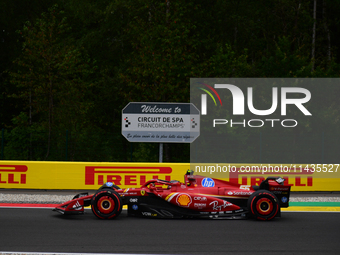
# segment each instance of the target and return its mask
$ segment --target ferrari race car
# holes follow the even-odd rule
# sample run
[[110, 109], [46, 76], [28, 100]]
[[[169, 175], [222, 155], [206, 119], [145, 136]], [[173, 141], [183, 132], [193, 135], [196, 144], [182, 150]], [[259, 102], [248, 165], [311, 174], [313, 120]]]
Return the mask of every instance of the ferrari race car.
[[277, 177], [269, 177], [258, 186], [242, 185], [218, 179], [201, 176], [197, 175], [193, 175], [193, 171], [188, 170], [184, 177], [184, 183], [175, 180], [169, 181], [157, 179], [153, 179], [148, 181], [139, 188], [134, 188], [122, 189], [110, 182], [105, 183], [95, 194], [82, 193], [77, 195], [71, 200], [59, 205], [53, 210], [65, 215], [70, 214], [83, 214], [85, 206], [90, 206], [95, 216], [101, 219], [113, 219], [120, 215], [123, 205], [127, 205], [128, 216], [134, 216], [160, 218], [201, 218], [224, 219], [241, 219], [250, 217], [260, 220], [270, 220], [275, 217], [279, 217], [281, 213], [280, 208], [289, 206], [290, 186], [284, 185], [284, 179]]

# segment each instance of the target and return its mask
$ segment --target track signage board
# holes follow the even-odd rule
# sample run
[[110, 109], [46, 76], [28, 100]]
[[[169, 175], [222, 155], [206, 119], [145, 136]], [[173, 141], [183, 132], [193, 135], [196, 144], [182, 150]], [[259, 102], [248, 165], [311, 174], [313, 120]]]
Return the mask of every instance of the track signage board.
[[129, 142], [139, 142], [178, 143], [191, 143], [200, 135], [200, 112], [192, 103], [170, 103], [130, 102], [122, 111], [122, 134]]

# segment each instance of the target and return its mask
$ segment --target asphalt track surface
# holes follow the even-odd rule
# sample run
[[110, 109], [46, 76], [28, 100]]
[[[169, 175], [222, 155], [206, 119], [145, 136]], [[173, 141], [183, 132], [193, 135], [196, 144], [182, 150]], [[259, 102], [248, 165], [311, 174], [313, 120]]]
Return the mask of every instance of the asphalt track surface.
[[0, 208], [0, 252], [85, 253], [171, 254], [309, 254], [340, 254], [340, 212], [282, 212], [282, 217], [268, 222], [252, 220], [213, 220], [191, 219], [151, 219], [127, 217], [125, 210], [116, 220], [100, 220], [95, 217], [90, 210], [86, 210], [85, 215], [71, 216], [66, 217], [48, 209], [30, 209]]

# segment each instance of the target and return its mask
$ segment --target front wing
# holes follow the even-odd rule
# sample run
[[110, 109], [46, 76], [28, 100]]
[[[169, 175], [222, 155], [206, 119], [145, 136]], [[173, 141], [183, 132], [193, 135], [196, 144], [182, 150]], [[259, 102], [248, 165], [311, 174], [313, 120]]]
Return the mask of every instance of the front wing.
[[57, 206], [57, 207], [52, 210], [55, 211], [65, 215], [76, 214], [83, 214], [84, 212], [84, 207], [91, 205], [91, 200], [93, 196], [94, 195], [88, 195], [88, 193], [83, 193], [76, 195], [73, 199]]

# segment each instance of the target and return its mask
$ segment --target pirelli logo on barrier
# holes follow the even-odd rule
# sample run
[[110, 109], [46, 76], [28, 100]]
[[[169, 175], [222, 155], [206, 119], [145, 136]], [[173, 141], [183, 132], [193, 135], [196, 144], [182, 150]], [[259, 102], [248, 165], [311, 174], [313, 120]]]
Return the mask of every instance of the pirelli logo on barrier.
[[129, 166], [125, 167], [121, 166], [85, 166], [85, 185], [102, 185], [107, 182], [111, 182], [117, 185], [138, 186], [142, 185], [147, 181], [151, 179], [163, 179], [169, 181], [171, 180], [172, 167], [135, 167]]
[[0, 184], [26, 184], [26, 173], [28, 169], [28, 167], [26, 165], [0, 165]]
[[[309, 171], [305, 170], [303, 170], [300, 172], [290, 172], [286, 173], [270, 172], [265, 173], [267, 174], [263, 174], [249, 173], [240, 171], [240, 168], [237, 168], [235, 172], [230, 172], [229, 177], [230, 182], [238, 183], [241, 185], [245, 185], [249, 184], [249, 180], [251, 186], [256, 185], [260, 185], [262, 181], [263, 181], [269, 176], [279, 176], [286, 180], [285, 181], [284, 184], [290, 186], [300, 187], [307, 186], [313, 186], [313, 173]], [[241, 183], [238, 182], [241, 177]]]

